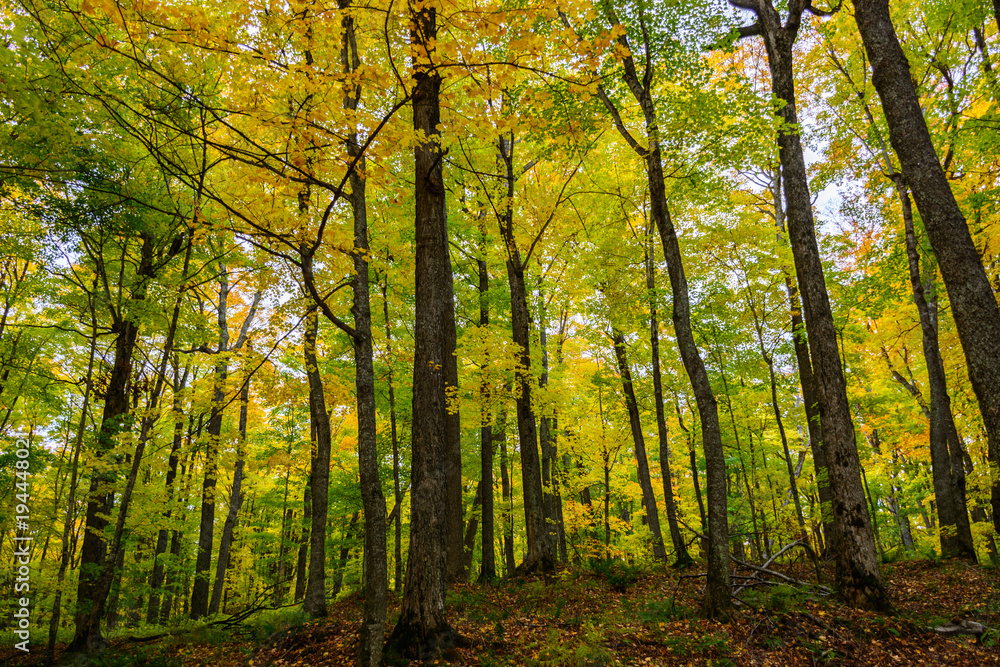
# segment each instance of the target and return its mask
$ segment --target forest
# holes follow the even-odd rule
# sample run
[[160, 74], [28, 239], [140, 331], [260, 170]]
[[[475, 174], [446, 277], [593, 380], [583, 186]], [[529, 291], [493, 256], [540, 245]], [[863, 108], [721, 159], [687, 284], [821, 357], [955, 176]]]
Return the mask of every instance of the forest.
[[0, 434], [0, 660], [13, 665], [283, 665], [1000, 664], [1000, 570], [1000, 0], [210, 0], [3, 0], [0, 12]]

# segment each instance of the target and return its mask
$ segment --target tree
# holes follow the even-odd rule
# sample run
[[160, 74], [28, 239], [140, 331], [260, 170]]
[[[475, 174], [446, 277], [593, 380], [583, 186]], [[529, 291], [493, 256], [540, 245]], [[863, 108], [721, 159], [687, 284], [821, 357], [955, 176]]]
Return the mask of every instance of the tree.
[[[1000, 309], [963, 215], [956, 201], [936, 153], [910, 75], [908, 62], [899, 44], [885, 0], [858, 0], [854, 2], [856, 22], [871, 64], [874, 84], [880, 98], [889, 128], [889, 139], [900, 161], [902, 175], [910, 189], [938, 261], [948, 294], [964, 352], [969, 374], [986, 429], [991, 468], [1000, 466]], [[1000, 478], [993, 483], [991, 492], [994, 526], [1000, 532]]]
[[411, 534], [400, 617], [387, 642], [386, 652], [389, 659], [438, 657], [455, 643], [455, 634], [447, 620], [444, 598], [447, 578], [447, 516], [449, 511], [448, 474], [452, 435], [448, 409], [449, 364], [454, 364], [454, 318], [452, 276], [449, 252], [440, 138], [440, 91], [443, 77], [436, 65], [435, 43], [438, 35], [438, 11], [436, 7], [410, 5], [410, 41], [415, 65], [413, 76], [413, 128], [419, 140], [414, 149], [416, 264], [416, 320], [414, 326], [413, 417], [411, 480]]
[[799, 0], [790, 6], [784, 22], [770, 0], [730, 0], [730, 5], [754, 12], [756, 23], [739, 29], [739, 37], [762, 36], [767, 53], [773, 94], [779, 105], [777, 112], [782, 122], [778, 138], [788, 231], [805, 319], [833, 503], [834, 528], [837, 538], [836, 578], [838, 590], [851, 603], [864, 608], [888, 610], [891, 604], [881, 580], [869, 514], [861, 481], [860, 465], [832, 313], [817, 242], [806, 170], [798, 128], [792, 63], [793, 49], [804, 11], [820, 14], [808, 1]]

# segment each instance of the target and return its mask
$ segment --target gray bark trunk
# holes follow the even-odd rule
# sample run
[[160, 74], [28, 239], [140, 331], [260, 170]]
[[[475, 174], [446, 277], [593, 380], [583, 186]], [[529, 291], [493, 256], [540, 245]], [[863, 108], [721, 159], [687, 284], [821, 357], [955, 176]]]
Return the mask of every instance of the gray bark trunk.
[[318, 330], [318, 314], [313, 306], [307, 313], [304, 341], [304, 363], [309, 386], [309, 398], [310, 418], [316, 433], [315, 450], [311, 458], [310, 486], [312, 502], [312, 524], [310, 528], [310, 538], [308, 578], [302, 609], [313, 618], [327, 616], [326, 597], [325, 567], [326, 553], [325, 547], [328, 512], [328, 493], [331, 443], [331, 432], [329, 415], [326, 409], [322, 379], [318, 364], [316, 345]]
[[838, 591], [850, 603], [863, 608], [888, 611], [892, 608], [881, 578], [872, 529], [872, 521], [866, 505], [860, 465], [829, 298], [817, 242], [807, 177], [797, 120], [792, 62], [793, 47], [800, 23], [803, 6], [793, 7], [784, 25], [770, 0], [756, 0], [757, 33], [763, 37], [771, 73], [773, 95], [785, 103], [777, 112], [785, 125], [777, 134], [784, 188], [788, 231], [805, 318], [833, 502], [834, 525], [838, 543], [836, 554], [836, 583]]
[[[890, 18], [887, 0], [855, 0], [855, 17], [873, 72], [872, 80], [879, 95], [889, 128], [891, 143], [900, 161], [902, 174], [912, 193], [939, 264], [966, 359], [970, 377], [987, 433], [988, 451], [991, 467], [1000, 465], [1000, 309], [963, 215], [956, 201], [935, 150], [923, 116], [906, 57], [901, 48]], [[994, 525], [1000, 531], [1000, 478], [995, 478], [991, 490]]]
[[450, 502], [449, 481], [451, 422], [449, 418], [447, 390], [450, 364], [455, 364], [453, 286], [448, 241], [441, 150], [435, 139], [439, 137], [441, 72], [434, 66], [438, 16], [435, 7], [410, 5], [410, 42], [414, 56], [413, 129], [425, 139], [414, 148], [416, 293], [415, 302], [410, 541], [400, 617], [385, 647], [387, 655], [423, 659], [440, 656], [453, 645], [455, 636], [447, 619], [445, 605]]
[[617, 363], [625, 397], [636, 458], [638, 480], [643, 494], [643, 503], [646, 513], [648, 525], [652, 536], [654, 558], [661, 560], [667, 559], [659, 522], [658, 510], [650, 476], [647, 456], [641, 422], [629, 367], [626, 356], [624, 336], [620, 331], [612, 329], [612, 339]]

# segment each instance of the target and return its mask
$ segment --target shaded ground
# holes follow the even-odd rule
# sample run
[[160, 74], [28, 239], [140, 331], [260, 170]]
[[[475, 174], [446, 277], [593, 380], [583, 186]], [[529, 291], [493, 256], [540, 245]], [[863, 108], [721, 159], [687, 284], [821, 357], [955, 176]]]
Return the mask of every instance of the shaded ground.
[[[449, 657], [449, 665], [473, 666], [732, 665], [949, 665], [974, 667], [1000, 664], [1000, 571], [954, 562], [907, 561], [883, 567], [898, 614], [892, 617], [862, 612], [841, 605], [831, 598], [788, 586], [756, 586], [739, 594], [746, 601], [733, 624], [723, 626], [696, 618], [700, 578], [667, 570], [641, 574], [624, 566], [597, 571], [564, 570], [547, 585], [543, 580], [505, 582], [495, 588], [462, 585], [449, 593], [450, 619], [467, 641]], [[246, 635], [218, 633], [208, 642], [185, 643], [184, 637], [146, 645], [121, 640], [99, 661], [102, 667], [136, 664], [151, 667], [291, 667], [299, 665], [352, 665], [361, 606], [357, 597], [331, 605], [331, 617], [274, 633], [262, 641]], [[946, 637], [927, 629], [959, 619], [976, 620], [990, 628], [980, 641], [970, 636]], [[40, 649], [13, 662], [5, 646], [0, 661], [21, 665], [42, 665]], [[802, 569], [788, 573], [805, 580], [810, 574]], [[398, 606], [389, 612], [392, 621]]]

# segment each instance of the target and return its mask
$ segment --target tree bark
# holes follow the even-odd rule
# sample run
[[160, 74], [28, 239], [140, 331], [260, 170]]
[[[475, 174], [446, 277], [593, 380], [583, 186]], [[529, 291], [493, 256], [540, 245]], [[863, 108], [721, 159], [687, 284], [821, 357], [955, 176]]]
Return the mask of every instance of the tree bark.
[[542, 477], [534, 409], [532, 405], [533, 381], [531, 370], [530, 339], [530, 316], [528, 307], [524, 268], [513, 230], [514, 166], [514, 142], [512, 136], [498, 139], [498, 148], [505, 172], [506, 199], [498, 222], [506, 251], [506, 267], [510, 291], [512, 338], [518, 351], [517, 390], [515, 396], [527, 540], [527, 552], [519, 570], [526, 573], [538, 570], [547, 570], [553, 567], [544, 507]]
[[[355, 131], [348, 138], [348, 154], [356, 161], [350, 177], [354, 233], [353, 266], [354, 270], [352, 312], [356, 334], [353, 340], [358, 427], [358, 448], [361, 491], [364, 514], [364, 612], [358, 650], [358, 667], [375, 667], [381, 664], [386, 614], [387, 588], [386, 507], [379, 474], [374, 369], [371, 318], [368, 256], [369, 252], [366, 189], [366, 162]], [[360, 67], [353, 14], [343, 11], [342, 64], [345, 74], [355, 74]], [[357, 84], [345, 94], [344, 108], [356, 111], [362, 88]], [[348, 9], [351, 0], [340, 0], [341, 11]], [[452, 441], [450, 451], [454, 450], [456, 444]], [[457, 366], [454, 380], [457, 385]], [[461, 461], [459, 452], [459, 479]]]
[[936, 306], [932, 311], [920, 273], [920, 262], [909, 195], [902, 178], [897, 174], [894, 180], [902, 208], [911, 288], [921, 327], [923, 352], [928, 374], [930, 402], [927, 416], [930, 424], [930, 447], [933, 483], [940, 527], [939, 536], [942, 558], [954, 557], [977, 561], [977, 557], [966, 503], [964, 463], [952, 411], [943, 361], [938, 342], [937, 317]]
[[230, 568], [230, 549], [240, 508], [243, 501], [242, 488], [246, 451], [246, 440], [250, 383], [251, 377], [247, 375], [239, 393], [240, 407], [237, 458], [235, 464], [227, 514], [222, 533], [216, 565], [215, 580], [207, 614], [217, 614], [220, 610], [227, 572]]
[[514, 572], [516, 567], [513, 540], [513, 502], [511, 484], [508, 469], [508, 458], [506, 442], [506, 411], [501, 411], [496, 423], [493, 437], [499, 443], [500, 457], [501, 485], [503, 508], [503, 555], [505, 576], [511, 576]]
[[439, 96], [442, 80], [434, 61], [438, 27], [435, 6], [410, 4], [410, 42], [414, 60], [413, 127], [419, 140], [414, 150], [416, 268], [411, 485], [411, 534], [400, 617], [386, 645], [387, 656], [422, 659], [441, 657], [457, 638], [447, 619], [445, 605], [450, 501], [449, 480], [451, 424], [448, 412], [448, 388], [454, 356], [454, 318], [452, 274], [449, 253], [439, 125], [441, 121]]
[[[490, 401], [489, 362], [488, 357], [481, 366], [480, 399], [481, 408], [480, 425], [480, 474], [482, 514], [482, 538], [480, 582], [492, 582], [497, 579], [495, 550], [494, 491], [493, 462], [494, 450], [491, 412], [488, 406]], [[489, 329], [489, 276], [486, 261], [486, 241], [485, 228], [480, 225], [480, 256], [477, 260], [479, 301], [480, 313], [479, 326], [484, 333]]]
[[[790, 326], [793, 338], [793, 346], [807, 426], [808, 442], [814, 465], [820, 509], [824, 550], [827, 558], [836, 552], [836, 534], [833, 523], [832, 498], [829, 482], [829, 475], [824, 448], [822, 444], [822, 430], [809, 351], [809, 345], [796, 284], [787, 268], [783, 266], [782, 270], [789, 307]], [[785, 214], [782, 198], [782, 182], [780, 164], [776, 169], [771, 184], [771, 192], [775, 215], [775, 222], [780, 235], [786, 235]]]
[[[386, 355], [388, 360], [387, 387], [390, 411], [390, 435], [392, 448], [393, 466], [393, 489], [395, 506], [400, 506], [402, 499], [400, 477], [400, 456], [397, 427], [397, 416], [392, 353], [392, 335], [389, 315], [388, 294], [388, 277], [382, 284], [383, 305], [386, 334]], [[403, 580], [402, 571], [401, 538], [401, 511], [395, 511], [393, 520], [394, 530], [394, 570], [393, 589], [398, 594], [402, 589]]]
[[77, 429], [71, 468], [71, 476], [62, 536], [59, 570], [49, 629], [46, 663], [51, 667], [54, 663], [54, 654], [61, 612], [62, 589], [65, 575], [71, 560], [70, 537], [75, 527], [76, 519], [76, 495], [78, 483], [79, 458], [82, 446], [90, 404], [90, 397], [93, 384], [93, 375], [97, 342], [97, 324], [92, 300], [90, 306], [92, 329], [87, 373], [80, 419]]
[[681, 568], [686, 567], [693, 562], [688, 552], [678, 524], [676, 503], [674, 497], [669, 459], [670, 455], [669, 436], [665, 416], [659, 349], [659, 333], [658, 312], [655, 288], [655, 277], [653, 248], [649, 247], [646, 253], [646, 286], [649, 293], [650, 323], [650, 336], [653, 384], [659, 448], [659, 457], [665, 500], [666, 515], [675, 557], [674, 567]]
[[219, 338], [217, 352], [219, 356], [215, 366], [213, 381], [213, 402], [207, 426], [207, 436], [198, 543], [193, 586], [190, 607], [191, 619], [201, 618], [208, 612], [210, 591], [209, 574], [212, 561], [216, 502], [215, 495], [218, 471], [218, 451], [225, 406], [225, 386], [228, 374], [228, 356], [230, 336], [228, 327], [227, 306], [229, 287], [227, 269], [220, 266], [218, 313]]
[[312, 307], [307, 311], [304, 341], [304, 363], [309, 386], [309, 398], [310, 418], [316, 433], [315, 450], [311, 460], [310, 485], [312, 504], [312, 524], [310, 528], [310, 539], [308, 577], [302, 609], [313, 618], [322, 617], [327, 615], [325, 572], [326, 550], [326, 533], [328, 510], [331, 431], [329, 414], [326, 409], [323, 385], [317, 357], [318, 316], [316, 307]]
[[[183, 374], [181, 374], [176, 356], [174, 362], [173, 407], [174, 419], [172, 439], [165, 482], [167, 497], [167, 506], [163, 513], [163, 519], [168, 522], [172, 516], [175, 491], [174, 486], [178, 470], [180, 449], [183, 442], [184, 426], [182, 392], [187, 383], [190, 366], [185, 367]], [[160, 558], [166, 553], [170, 535], [173, 531], [163, 528], [158, 533], [154, 556], [154, 566], [151, 578], [151, 589], [147, 613], [147, 624], [156, 624], [160, 619], [160, 591], [165, 581], [165, 563]]]
[[[650, 201], [650, 214], [659, 234], [667, 266], [673, 298], [672, 319], [682, 360], [693, 389], [702, 425], [703, 445], [706, 457], [708, 509], [708, 569], [706, 591], [702, 611], [707, 618], [726, 620], [731, 616], [732, 610], [729, 569], [728, 534], [728, 515], [726, 491], [726, 466], [719, 424], [717, 404], [691, 327], [688, 289], [677, 236], [670, 217], [665, 190], [659, 127], [652, 92], [652, 68], [648, 59], [641, 81], [627, 36], [623, 32], [616, 41], [630, 54], [623, 59], [623, 79], [642, 111], [645, 125], [647, 146], [640, 146], [624, 126], [617, 111], [603, 89], [598, 93], [615, 120], [618, 130], [637, 154], [645, 159]], [[606, 9], [611, 24], [617, 26], [621, 23], [609, 4]], [[651, 51], [647, 39], [646, 52]]]
[[[102, 458], [114, 448], [116, 436], [129, 428], [129, 393], [131, 384], [132, 358], [138, 337], [139, 325], [120, 312], [112, 312], [112, 331], [116, 334], [114, 355], [97, 441], [97, 460], [93, 463], [80, 562], [80, 574], [78, 582], [74, 637], [67, 650], [72, 651], [100, 649], [104, 642], [99, 623], [99, 614], [91, 613], [101, 606], [98, 600], [100, 572], [104, 568], [107, 548], [103, 535], [114, 505], [113, 485], [117, 474], [114, 465], [105, 468]], [[153, 238], [143, 234], [137, 275], [139, 282], [130, 298], [136, 302], [145, 300], [148, 280], [153, 272]]]
[[[855, 19], [871, 64], [875, 88], [879, 95], [889, 128], [890, 141], [900, 161], [902, 174], [912, 193], [937, 259], [948, 294], [972, 384], [987, 433], [990, 467], [995, 470], [1000, 464], [1000, 309], [965, 220], [941, 166], [923, 116], [906, 57], [901, 48], [891, 21], [887, 0], [855, 0]], [[991, 500], [995, 528], [1000, 532], [1000, 477], [994, 473]]]
[[[559, 535], [561, 531], [560, 521], [561, 511], [555, 472], [557, 457], [555, 430], [555, 419], [548, 414], [548, 410], [543, 410], [539, 420], [539, 442], [541, 453], [541, 469], [546, 536], [545, 545], [549, 559], [554, 563], [558, 560]], [[539, 287], [538, 296], [540, 303], [540, 308], [538, 329], [539, 333], [539, 346], [541, 350], [541, 373], [539, 379], [539, 391], [544, 392], [548, 384], [549, 374], [549, 359], [547, 343], [545, 296], [541, 289], [541, 275], [538, 281]]]
[[892, 609], [879, 569], [871, 522], [861, 481], [861, 470], [830, 304], [817, 242], [810, 195], [796, 113], [792, 53], [805, 4], [792, 6], [784, 26], [770, 0], [757, 0], [753, 9], [757, 17], [755, 29], [741, 34], [763, 36], [772, 78], [772, 92], [783, 104], [777, 113], [785, 125], [779, 130], [778, 140], [786, 206], [787, 224], [800, 293], [803, 303], [833, 503], [834, 524], [838, 542], [836, 557], [836, 582], [839, 593], [851, 604], [868, 609], [887, 611]]
[[639, 412], [633, 386], [631, 374], [626, 357], [624, 335], [619, 331], [612, 328], [612, 340], [626, 403], [636, 458], [638, 478], [642, 493], [648, 524], [652, 537], [654, 559], [666, 560], [666, 554], [659, 522], [658, 510], [650, 476], [647, 456]]

